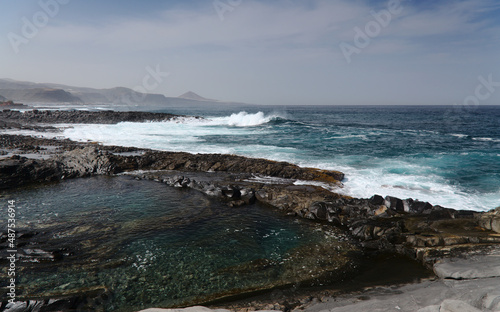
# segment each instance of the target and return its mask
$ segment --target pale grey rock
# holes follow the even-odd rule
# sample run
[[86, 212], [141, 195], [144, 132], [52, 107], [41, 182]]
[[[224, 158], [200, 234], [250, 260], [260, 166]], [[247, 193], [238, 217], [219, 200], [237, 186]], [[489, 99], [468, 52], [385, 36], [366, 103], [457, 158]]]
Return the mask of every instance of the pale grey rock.
[[487, 293], [483, 298], [482, 305], [483, 303], [483, 308], [488, 310], [495, 311], [500, 311], [500, 290], [496, 291], [495, 291]]
[[442, 304], [441, 305], [439, 312], [480, 312], [482, 311], [462, 301], [458, 300], [451, 300], [447, 299], [449, 300], [444, 300]]
[[[355, 312], [376, 311], [421, 312], [475, 312], [479, 311], [490, 312], [500, 312], [500, 276], [497, 272], [500, 268], [500, 247], [486, 254], [471, 256], [465, 259], [446, 259], [435, 265], [435, 271], [440, 272], [441, 279], [398, 287], [381, 287], [361, 293], [366, 300], [359, 300], [359, 294], [341, 296], [303, 307], [305, 312]], [[444, 278], [452, 275], [452, 279]]]
[[440, 305], [431, 305], [433, 306], [428, 306], [424, 308], [418, 310], [417, 312], [440, 312]]
[[441, 262], [434, 265], [434, 271], [437, 276], [443, 279], [451, 278], [452, 279], [470, 279], [485, 278], [500, 277], [500, 252], [496, 252], [492, 254], [481, 256], [475, 256], [468, 259], [443, 259]]

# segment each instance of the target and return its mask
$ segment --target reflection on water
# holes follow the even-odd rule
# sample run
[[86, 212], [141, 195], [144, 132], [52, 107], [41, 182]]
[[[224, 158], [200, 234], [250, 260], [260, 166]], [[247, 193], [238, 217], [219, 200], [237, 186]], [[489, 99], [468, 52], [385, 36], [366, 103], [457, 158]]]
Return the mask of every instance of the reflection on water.
[[[141, 308], [156, 306], [168, 307], [183, 304], [194, 304], [226, 295], [296, 283], [320, 276], [344, 265], [347, 260], [343, 255], [350, 248], [333, 228], [288, 218], [270, 209], [254, 205], [233, 209], [192, 190], [178, 190], [155, 182], [134, 180], [130, 177], [120, 176], [71, 180], [57, 184], [20, 190], [10, 193], [7, 198], [16, 200], [18, 208], [18, 230], [25, 238], [19, 240], [21, 261], [19, 265], [18, 284], [19, 299], [62, 295], [90, 291], [106, 291], [104, 306], [109, 311], [134, 311]], [[1, 228], [6, 228], [5, 220], [1, 220]], [[52, 257], [44, 257], [42, 251], [48, 253]]]

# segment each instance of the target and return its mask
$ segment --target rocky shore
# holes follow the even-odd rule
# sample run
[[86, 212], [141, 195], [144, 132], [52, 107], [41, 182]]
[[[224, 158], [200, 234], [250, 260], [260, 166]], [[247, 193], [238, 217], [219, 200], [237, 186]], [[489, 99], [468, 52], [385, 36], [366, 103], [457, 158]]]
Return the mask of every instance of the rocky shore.
[[[339, 228], [348, 235], [364, 257], [372, 257], [382, 254], [393, 254], [416, 260], [428, 269], [433, 269], [441, 282], [428, 281], [440, 291], [448, 287], [445, 278], [468, 279], [461, 273], [450, 273], [445, 264], [458, 257], [474, 255], [483, 259], [498, 259], [494, 251], [500, 242], [500, 208], [484, 213], [447, 208], [420, 201], [375, 195], [368, 199], [353, 198], [335, 193], [345, 175], [341, 172], [299, 167], [288, 163], [230, 155], [177, 153], [111, 146], [103, 146], [96, 143], [80, 143], [67, 140], [45, 139], [26, 136], [1, 134], [0, 142], [0, 189], [4, 192], [14, 188], [36, 183], [54, 182], [66, 179], [102, 175], [128, 174], [138, 179], [154, 180], [172, 187], [195, 189], [209, 196], [220, 200], [235, 208], [253, 203], [257, 201], [280, 210], [285, 214], [312, 220]], [[23, 113], [5, 110], [0, 115], [0, 129], [42, 129], [53, 130], [49, 123], [116, 123], [122, 121], [168, 120], [177, 116], [165, 114], [130, 112], [84, 112], [32, 111]], [[353, 296], [346, 295], [344, 299], [335, 299], [336, 304], [324, 305], [318, 301], [298, 299], [291, 305], [290, 298], [281, 298], [282, 303], [272, 309], [293, 309], [342, 311], [353, 303]], [[82, 299], [80, 294], [68, 299], [50, 302], [46, 300], [19, 302], [16, 310], [6, 309], [6, 311], [38, 311], [33, 307], [38, 306], [40, 311], [49, 311], [54, 304], [68, 307]], [[488, 303], [465, 299], [465, 304], [486, 311], [493, 311], [500, 295], [492, 290], [488, 294]], [[452, 302], [443, 297], [440, 303], [427, 301], [429, 307], [426, 311], [470, 311], [450, 308], [454, 305], [463, 306], [460, 302]], [[464, 262], [461, 267], [480, 270], [489, 266], [480, 261]], [[363, 305], [351, 306], [351, 311], [363, 311], [372, 304], [368, 299]], [[412, 285], [396, 291], [412, 295]], [[378, 295], [369, 294], [378, 304], [383, 307]], [[244, 305], [225, 305], [234, 309], [243, 309]], [[459, 297], [458, 292], [449, 298], [456, 301]], [[103, 292], [98, 292], [91, 296], [102, 296]], [[0, 308], [5, 309], [5, 301]]]
[[76, 123], [99, 124], [112, 124], [120, 122], [134, 122], [157, 121], [162, 121], [169, 120], [175, 117], [183, 117], [183, 116], [161, 113], [139, 112], [117, 112], [108, 110], [106, 111], [71, 111], [31, 110], [23, 112], [7, 109], [0, 112], [0, 128], [5, 127], [5, 123], [17, 123], [19, 127], [26, 127], [38, 123], [48, 124], [59, 123]]

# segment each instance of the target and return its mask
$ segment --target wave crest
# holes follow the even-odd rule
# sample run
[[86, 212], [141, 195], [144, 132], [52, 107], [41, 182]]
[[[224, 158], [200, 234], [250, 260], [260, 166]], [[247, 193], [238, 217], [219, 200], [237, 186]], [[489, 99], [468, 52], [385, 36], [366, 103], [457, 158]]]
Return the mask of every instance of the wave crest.
[[234, 114], [230, 115], [232, 116], [226, 117], [222, 117], [221, 120], [223, 123], [230, 126], [241, 127], [257, 126], [265, 124], [277, 119], [283, 118], [277, 115], [270, 115], [266, 116], [263, 112], [259, 112], [254, 114], [250, 114], [244, 111]]

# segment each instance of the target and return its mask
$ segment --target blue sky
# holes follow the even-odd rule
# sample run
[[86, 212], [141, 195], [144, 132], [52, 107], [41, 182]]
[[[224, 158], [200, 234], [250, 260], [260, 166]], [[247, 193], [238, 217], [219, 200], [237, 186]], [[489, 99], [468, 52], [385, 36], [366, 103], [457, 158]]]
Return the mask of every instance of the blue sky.
[[[161, 79], [149, 86], [150, 92], [176, 96], [190, 90], [209, 98], [260, 104], [322, 104], [341, 105], [374, 104], [500, 104], [500, 1], [439, 1], [287, 0], [265, 1], [239, 0], [108, 1], [86, 0], [26, 0], [22, 1], [0, 1], [0, 77], [39, 82], [51, 82], [99, 88], [122, 86], [131, 88], [144, 86], [144, 79], [152, 68], [162, 72]], [[483, 87], [480, 99], [474, 93], [484, 80], [493, 82], [489, 88]], [[35, 24], [36, 35], [26, 33], [26, 21]], [[52, 14], [43, 11], [47, 4]]]

